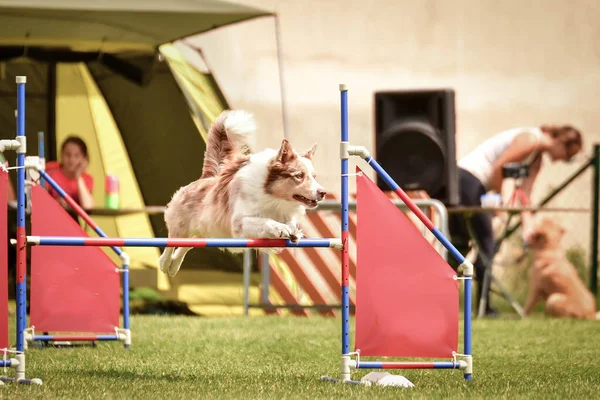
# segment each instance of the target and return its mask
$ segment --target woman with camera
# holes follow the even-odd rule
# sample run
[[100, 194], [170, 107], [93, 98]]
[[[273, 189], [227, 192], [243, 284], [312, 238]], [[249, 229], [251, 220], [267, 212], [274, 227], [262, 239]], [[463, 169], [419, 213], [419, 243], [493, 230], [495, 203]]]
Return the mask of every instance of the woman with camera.
[[[483, 142], [458, 162], [459, 172], [460, 200], [461, 206], [476, 207], [481, 206], [481, 197], [490, 192], [501, 193], [503, 178], [503, 167], [510, 163], [521, 163], [526, 166], [527, 176], [523, 178], [521, 187], [528, 203], [533, 185], [541, 167], [543, 153], [548, 154], [552, 162], [559, 161], [569, 162], [582, 148], [582, 138], [579, 130], [569, 125], [544, 125], [540, 127], [517, 128], [501, 132]], [[492, 215], [488, 213], [474, 213], [469, 219], [470, 227], [478, 245], [478, 256], [474, 265], [478, 289], [477, 294], [477, 309], [483, 295], [487, 306], [485, 312], [488, 316], [496, 315], [495, 310], [490, 306], [489, 290], [482, 294], [482, 287], [485, 270], [485, 260], [491, 260], [495, 251], [495, 240], [492, 225]], [[457, 213], [450, 216], [449, 227], [451, 236], [467, 243], [470, 237], [465, 215]], [[522, 228], [525, 233], [530, 227], [531, 213], [522, 213]]]

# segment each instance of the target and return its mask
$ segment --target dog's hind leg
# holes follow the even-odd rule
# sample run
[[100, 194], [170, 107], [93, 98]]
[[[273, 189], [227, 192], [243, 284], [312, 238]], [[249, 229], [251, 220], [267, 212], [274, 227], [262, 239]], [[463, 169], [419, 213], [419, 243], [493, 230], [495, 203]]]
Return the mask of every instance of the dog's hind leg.
[[[186, 238], [190, 236], [188, 230], [190, 221], [188, 209], [184, 208], [179, 204], [177, 206], [168, 208], [165, 212], [165, 220], [168, 231], [168, 239], [179, 238]], [[181, 248], [177, 247], [166, 247], [159, 260], [160, 266], [162, 272], [171, 276], [175, 275], [179, 269], [183, 260], [184, 259], [178, 260]]]
[[553, 317], [565, 317], [576, 318], [580, 319], [585, 318], [585, 315], [576, 304], [565, 295], [561, 293], [552, 293], [548, 298], [546, 302], [546, 314]]
[[188, 251], [192, 249], [191, 247], [177, 247], [174, 253], [171, 258], [171, 263], [168, 269], [168, 274], [171, 276], [175, 276], [179, 270], [186, 255]]
[[166, 247], [163, 252], [159, 258], [159, 263], [160, 269], [163, 273], [167, 273], [172, 263], [172, 256], [174, 249], [173, 247]]

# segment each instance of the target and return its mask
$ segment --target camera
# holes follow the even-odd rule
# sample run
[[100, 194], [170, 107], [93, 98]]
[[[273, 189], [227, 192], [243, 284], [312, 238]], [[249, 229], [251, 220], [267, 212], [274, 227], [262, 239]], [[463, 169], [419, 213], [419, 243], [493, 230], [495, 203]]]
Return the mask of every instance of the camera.
[[519, 163], [513, 162], [511, 163], [504, 164], [502, 168], [503, 178], [513, 178], [517, 179], [522, 178], [527, 178], [529, 170], [529, 166], [524, 163]]

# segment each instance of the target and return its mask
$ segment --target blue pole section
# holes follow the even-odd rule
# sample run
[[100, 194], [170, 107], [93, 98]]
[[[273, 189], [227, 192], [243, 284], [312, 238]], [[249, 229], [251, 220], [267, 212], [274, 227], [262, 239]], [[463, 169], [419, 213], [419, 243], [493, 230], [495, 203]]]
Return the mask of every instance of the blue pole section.
[[361, 361], [357, 367], [357, 368], [362, 369], [456, 369], [460, 368], [460, 364], [458, 362], [448, 361], [419, 362], [397, 362], [375, 361]]
[[54, 335], [35, 335], [33, 338], [34, 341], [54, 341], [58, 340], [65, 341], [95, 341], [93, 340], [102, 341], [115, 341], [120, 339], [118, 335], [102, 334], [97, 335], [87, 336], [76, 336], [70, 337], [67, 335], [62, 335], [58, 336]]
[[[38, 153], [40, 160], [44, 161], [44, 165], [45, 163], [45, 153], [44, 136], [44, 132], [39, 131], [41, 132], [38, 132]], [[40, 184], [44, 189], [45, 187], [45, 182], [43, 176], [41, 176], [40, 179]]]
[[[343, 248], [342, 259], [342, 355], [348, 354], [350, 351], [349, 319], [350, 321], [349, 298], [349, 265], [348, 242], [348, 214], [349, 210], [348, 203], [348, 158], [345, 154], [341, 160], [341, 214], [342, 218], [341, 231], [341, 236]], [[340, 85], [341, 115], [341, 143], [349, 142], [348, 121], [348, 91], [345, 85]]]
[[[472, 356], [472, 329], [471, 325], [472, 317], [471, 319], [472, 297], [472, 279], [467, 279], [463, 282], [465, 283], [464, 306], [464, 351], [465, 355]], [[465, 373], [464, 378], [468, 381], [472, 380], [472, 373]]]
[[[130, 329], [130, 317], [129, 294], [129, 261], [123, 262], [122, 271], [122, 287], [123, 295], [122, 293], [123, 309], [123, 329], [128, 330]], [[128, 349], [131, 345], [126, 342], [123, 346]], [[126, 258], [128, 259], [128, 254]]]
[[16, 311], [17, 315], [16, 334], [16, 350], [20, 352], [24, 352], [24, 330], [26, 329], [27, 319], [26, 308], [27, 310], [26, 286], [27, 260], [25, 222], [25, 113], [25, 92], [26, 76], [16, 76], [17, 90], [17, 140], [21, 141], [21, 145], [17, 151], [17, 256], [17, 273], [16, 294], [17, 298]]

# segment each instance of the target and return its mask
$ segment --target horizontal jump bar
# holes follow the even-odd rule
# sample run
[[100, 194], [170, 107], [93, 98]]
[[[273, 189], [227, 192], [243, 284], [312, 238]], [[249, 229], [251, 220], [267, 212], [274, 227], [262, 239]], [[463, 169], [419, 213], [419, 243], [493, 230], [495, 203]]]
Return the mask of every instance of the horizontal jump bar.
[[[334, 309], [341, 309], [343, 305], [339, 304], [314, 304], [310, 305], [296, 304], [273, 304], [259, 303], [253, 304], [251, 303], [247, 305], [249, 308], [270, 309], [291, 309], [293, 310], [298, 309], [302, 310], [303, 309], [327, 310]], [[355, 309], [355, 305], [349, 305], [350, 309], [353, 310]]]
[[33, 341], [103, 341], [118, 340], [122, 339], [119, 336], [106, 334], [107, 335], [93, 335], [79, 336], [57, 335], [33, 335]]
[[392, 362], [370, 361], [360, 361], [357, 366], [357, 368], [364, 369], [460, 369], [461, 365], [460, 362], [455, 362], [451, 361], [447, 362]]
[[[185, 247], [200, 248], [213, 247], [246, 248], [255, 248], [314, 247], [325, 247], [343, 249], [342, 244], [340, 239], [301, 239], [297, 244], [287, 239], [247, 239], [225, 238], [106, 238], [84, 237], [54, 236], [27, 236], [27, 243], [33, 245], [58, 246], [109, 246], [132, 247]], [[13, 238], [10, 243], [16, 242]]]
[[501, 206], [497, 207], [466, 207], [458, 206], [456, 207], [448, 207], [447, 210], [449, 214], [459, 213], [466, 214], [474, 213], [472, 214], [495, 212], [499, 211], [513, 213], [519, 213], [527, 211], [530, 212], [554, 212], [577, 213], [591, 213], [591, 208], [586, 208], [548, 207], [505, 207]]

